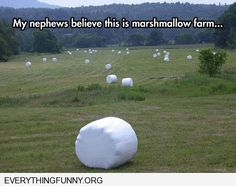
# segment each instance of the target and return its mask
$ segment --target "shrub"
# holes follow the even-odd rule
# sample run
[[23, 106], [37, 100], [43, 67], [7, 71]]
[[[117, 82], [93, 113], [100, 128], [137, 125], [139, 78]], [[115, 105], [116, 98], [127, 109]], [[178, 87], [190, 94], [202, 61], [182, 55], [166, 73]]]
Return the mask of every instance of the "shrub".
[[200, 67], [199, 71], [200, 73], [207, 74], [211, 77], [220, 72], [222, 66], [226, 61], [226, 52], [222, 51], [216, 51], [216, 52], [212, 49], [205, 49], [207, 50], [203, 50], [200, 52], [199, 61], [200, 59], [199, 69]]
[[119, 99], [124, 100], [129, 100], [140, 101], [144, 101], [145, 99], [145, 97], [143, 93], [132, 91], [123, 91], [119, 94], [118, 98], [119, 96]]
[[92, 85], [88, 85], [86, 89], [86, 90], [90, 91], [97, 90], [102, 90], [102, 86], [99, 84], [90, 84]]

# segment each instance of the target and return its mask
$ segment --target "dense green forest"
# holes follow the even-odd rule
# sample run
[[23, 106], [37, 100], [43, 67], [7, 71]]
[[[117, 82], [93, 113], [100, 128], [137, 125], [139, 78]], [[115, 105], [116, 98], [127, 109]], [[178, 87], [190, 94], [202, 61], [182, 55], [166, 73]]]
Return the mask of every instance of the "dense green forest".
[[[155, 17], [162, 20], [168, 20], [173, 17], [177, 17], [180, 19], [191, 20], [195, 17], [207, 20], [217, 20], [224, 13], [228, 6], [224, 5], [210, 5], [182, 3], [145, 3], [137, 5], [128, 5], [118, 4], [99, 6], [95, 6], [72, 8], [61, 8], [55, 9], [33, 8], [22, 9], [4, 8], [0, 8], [0, 19], [4, 19], [11, 25], [13, 18], [21, 18], [24, 20], [44, 20], [46, 16], [53, 20], [68, 20], [72, 17], [74, 17], [78, 20], [82, 17], [95, 20], [102, 20], [108, 17], [119, 19], [124, 17], [129, 20], [149, 20]], [[50, 29], [57, 37], [62, 46], [67, 47], [99, 47], [114, 44], [135, 46], [140, 45], [176, 44], [208, 43], [213, 42], [213, 35], [214, 29], [196, 29], [192, 28], [188, 29], [134, 29], [130, 28], [126, 29], [109, 29], [105, 28], [97, 29], [74, 29], [69, 28], [65, 29]], [[16, 34], [20, 44], [20, 51], [34, 51], [34, 32], [38, 30], [28, 28], [24, 31], [16, 30]]]

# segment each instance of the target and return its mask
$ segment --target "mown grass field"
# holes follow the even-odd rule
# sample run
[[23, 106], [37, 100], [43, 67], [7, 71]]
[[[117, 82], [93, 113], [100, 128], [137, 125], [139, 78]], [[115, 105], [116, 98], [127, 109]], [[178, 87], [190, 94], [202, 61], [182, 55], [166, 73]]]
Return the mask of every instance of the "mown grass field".
[[[198, 74], [198, 54], [195, 50], [200, 47], [200, 49], [209, 46], [185, 46], [174, 48], [164, 48], [171, 53], [171, 62], [167, 63], [163, 62], [163, 57], [155, 59], [152, 56], [155, 51], [155, 47], [145, 48], [130, 48], [130, 55], [125, 54], [125, 49], [121, 47], [122, 54], [112, 53], [111, 48], [99, 49], [97, 53], [92, 54], [84, 53], [82, 49], [70, 55], [65, 52], [61, 54], [52, 55], [46, 54], [25, 54], [17, 56], [6, 63], [0, 63], [0, 172], [236, 172], [236, 55], [236, 51], [227, 51], [228, 57], [227, 62], [223, 67], [223, 73], [213, 78]], [[90, 122], [108, 116], [119, 117], [131, 123], [137, 134], [139, 141], [139, 148], [135, 157], [128, 163], [118, 168], [110, 170], [90, 169], [82, 165], [75, 155], [74, 143], [80, 128]], [[133, 77], [135, 86], [132, 88], [121, 88], [121, 79], [125, 77]], [[106, 84], [105, 78], [109, 74], [116, 74], [118, 78], [118, 83], [111, 85]], [[110, 62], [114, 68], [109, 71], [105, 71], [104, 66]], [[27, 60], [32, 61], [32, 68], [28, 69], [24, 65]], [[189, 62], [185, 57], [191, 53], [193, 60]], [[58, 57], [58, 63], [52, 62], [51, 57]], [[92, 60], [91, 64], [83, 63], [86, 58]], [[42, 57], [47, 57], [49, 62], [42, 62]]]

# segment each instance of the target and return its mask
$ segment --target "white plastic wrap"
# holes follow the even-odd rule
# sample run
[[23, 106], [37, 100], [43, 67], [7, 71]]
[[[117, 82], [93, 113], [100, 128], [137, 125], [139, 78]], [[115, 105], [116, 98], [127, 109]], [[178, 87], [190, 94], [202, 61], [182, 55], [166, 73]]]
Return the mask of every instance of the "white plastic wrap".
[[26, 62], [25, 65], [28, 69], [29, 68], [32, 66], [32, 63], [30, 62]]
[[157, 53], [153, 54], [153, 58], [157, 58], [157, 54], [155, 54]]
[[89, 59], [85, 59], [84, 63], [87, 64], [91, 63], [90, 62], [90, 60]]
[[123, 79], [122, 80], [122, 86], [125, 87], [133, 87], [133, 79], [131, 78], [125, 78]]
[[119, 118], [111, 117], [107, 117], [90, 123], [81, 129], [77, 138], [75, 142], [75, 146], [76, 154], [79, 159], [85, 166], [93, 168], [99, 168], [108, 169], [116, 167], [122, 165], [133, 157], [137, 151], [138, 146], [138, 142], [136, 134], [129, 123]]
[[188, 55], [187, 58], [188, 60], [192, 60], [192, 55]]
[[110, 70], [112, 67], [112, 65], [110, 64], [106, 64], [105, 67], [106, 70]]
[[170, 60], [169, 55], [166, 54], [164, 57], [164, 61], [167, 62], [171, 61]]
[[57, 58], [53, 57], [52, 60], [53, 62], [57, 62], [58, 61]]
[[110, 84], [117, 82], [117, 76], [113, 74], [114, 75], [109, 75], [106, 77], [106, 81], [109, 85]]
[[43, 62], [47, 62], [47, 58], [43, 58], [42, 60]]

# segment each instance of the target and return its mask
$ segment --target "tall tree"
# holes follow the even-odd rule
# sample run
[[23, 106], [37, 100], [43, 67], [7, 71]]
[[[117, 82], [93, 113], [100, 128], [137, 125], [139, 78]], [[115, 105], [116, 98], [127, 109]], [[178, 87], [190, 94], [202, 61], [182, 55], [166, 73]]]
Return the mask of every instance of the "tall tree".
[[218, 22], [224, 25], [225, 26], [221, 29], [217, 29], [215, 32], [215, 45], [219, 47], [226, 48], [232, 48], [232, 49], [236, 48], [236, 2], [229, 7], [227, 11], [225, 11], [223, 15], [220, 17]]
[[61, 46], [58, 41], [56, 37], [52, 32], [48, 30], [43, 30], [45, 31], [36, 31], [33, 33], [34, 39], [33, 48], [35, 52], [44, 53], [59, 53], [61, 49]]
[[10, 26], [9, 24], [4, 21], [0, 21], [0, 61], [7, 61], [9, 57], [18, 53], [18, 44], [15, 32]]
[[139, 33], [132, 33], [134, 34], [130, 34], [128, 38], [127, 43], [129, 46], [141, 46], [145, 44], [145, 36], [143, 34]]
[[165, 42], [164, 40], [163, 33], [161, 31], [157, 31], [155, 30], [151, 32], [148, 39], [148, 45], [160, 45], [164, 43]]
[[193, 37], [191, 33], [182, 33], [176, 37], [176, 43], [179, 44], [190, 44], [194, 43], [194, 41]]

